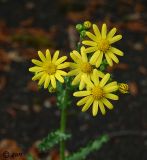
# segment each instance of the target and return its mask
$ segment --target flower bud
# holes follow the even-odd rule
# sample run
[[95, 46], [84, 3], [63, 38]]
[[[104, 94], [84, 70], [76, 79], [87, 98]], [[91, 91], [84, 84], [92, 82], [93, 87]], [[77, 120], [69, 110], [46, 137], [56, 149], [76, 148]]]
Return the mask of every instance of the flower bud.
[[129, 88], [128, 85], [124, 83], [119, 83], [119, 86], [118, 90], [123, 94], [130, 93], [128, 92]]
[[85, 21], [84, 23], [84, 27], [85, 29], [89, 29], [91, 26], [91, 22], [89, 21]]
[[83, 25], [81, 24], [77, 24], [76, 27], [77, 31], [81, 32], [83, 29]]
[[84, 38], [86, 35], [86, 31], [84, 30], [83, 29], [80, 33], [81, 38]]

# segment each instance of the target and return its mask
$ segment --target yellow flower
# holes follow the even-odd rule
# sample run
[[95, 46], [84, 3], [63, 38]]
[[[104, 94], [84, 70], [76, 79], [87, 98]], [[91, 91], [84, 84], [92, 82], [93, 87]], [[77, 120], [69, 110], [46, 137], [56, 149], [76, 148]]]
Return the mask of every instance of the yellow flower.
[[46, 56], [40, 51], [38, 51], [38, 54], [41, 60], [41, 61], [34, 59], [32, 59], [32, 63], [36, 64], [35, 65], [34, 67], [29, 68], [29, 71], [35, 73], [35, 76], [31, 79], [34, 80], [39, 80], [39, 83], [37, 84], [42, 85], [44, 82], [44, 88], [48, 88], [48, 87], [51, 81], [52, 88], [56, 88], [56, 79], [62, 83], [64, 82], [64, 80], [62, 76], [66, 76], [68, 74], [66, 73], [67, 72], [60, 70], [69, 66], [69, 64], [68, 62], [64, 62], [67, 58], [68, 57], [64, 56], [58, 59], [59, 53], [59, 51], [56, 51], [53, 56], [52, 58], [49, 50], [46, 50]]
[[124, 83], [120, 83], [118, 86], [120, 87], [118, 88], [120, 92], [124, 94], [129, 93], [128, 91], [129, 89], [128, 85]]
[[108, 83], [107, 83], [110, 78], [110, 74], [107, 73], [101, 80], [100, 82], [96, 72], [94, 72], [94, 75], [92, 81], [85, 77], [85, 82], [86, 80], [89, 89], [82, 91], [78, 91], [73, 94], [74, 96], [79, 97], [85, 97], [78, 101], [77, 104], [79, 106], [84, 105], [82, 109], [83, 112], [87, 111], [92, 104], [92, 112], [93, 116], [96, 116], [98, 112], [99, 108], [103, 115], [107, 112], [106, 111], [104, 105], [108, 108], [111, 109], [113, 109], [113, 105], [106, 99], [118, 100], [119, 97], [111, 92], [118, 90], [118, 86], [116, 81]]
[[94, 52], [93, 56], [92, 54], [93, 59], [92, 64], [96, 64], [96, 67], [99, 67], [102, 61], [104, 55], [109, 65], [111, 66], [113, 65], [113, 61], [117, 63], [119, 62], [119, 61], [116, 55], [121, 56], [123, 56], [123, 52], [116, 48], [111, 46], [113, 43], [119, 41], [122, 37], [122, 35], [118, 35], [114, 36], [114, 35], [116, 32], [116, 28], [111, 29], [109, 33], [107, 35], [107, 28], [106, 24], [103, 24], [102, 26], [101, 33], [99, 30], [97, 26], [98, 25], [93, 24], [93, 28], [94, 34], [90, 33], [92, 32], [87, 31], [86, 34], [90, 39], [91, 40], [84, 40], [83, 39], [82, 44], [89, 46], [90, 47], [86, 48], [85, 52], [88, 53]]
[[[89, 61], [88, 58], [85, 52], [84, 53], [85, 48], [83, 47], [81, 47], [81, 54], [75, 50], [74, 51], [70, 53], [71, 58], [73, 59], [74, 63], [72, 61], [70, 64], [71, 71], [68, 72], [68, 76], [75, 76], [75, 77], [72, 82], [72, 85], [76, 85], [79, 84], [79, 90], [81, 90], [85, 87], [84, 76], [86, 76], [90, 79], [92, 79], [94, 68], [94, 67], [91, 63], [92, 59], [92, 57]], [[99, 77], [101, 77], [101, 78], [105, 75], [102, 72], [97, 70]]]

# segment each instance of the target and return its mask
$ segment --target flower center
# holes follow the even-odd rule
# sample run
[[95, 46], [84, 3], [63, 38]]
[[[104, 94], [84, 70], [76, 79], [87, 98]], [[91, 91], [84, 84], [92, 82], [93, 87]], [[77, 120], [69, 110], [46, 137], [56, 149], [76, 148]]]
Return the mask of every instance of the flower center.
[[90, 63], [86, 62], [82, 63], [81, 67], [81, 71], [85, 73], [90, 73], [92, 70], [93, 69]]
[[56, 71], [56, 66], [52, 63], [45, 63], [43, 67], [44, 67], [45, 72], [46, 72], [51, 75], [55, 73]]
[[109, 46], [109, 41], [105, 39], [101, 39], [98, 43], [98, 49], [104, 52], [105, 52], [109, 49], [110, 45]]
[[93, 97], [95, 98], [93, 99], [97, 99], [97, 100], [102, 98], [104, 95], [103, 91], [99, 86], [95, 86], [92, 90], [91, 92]]

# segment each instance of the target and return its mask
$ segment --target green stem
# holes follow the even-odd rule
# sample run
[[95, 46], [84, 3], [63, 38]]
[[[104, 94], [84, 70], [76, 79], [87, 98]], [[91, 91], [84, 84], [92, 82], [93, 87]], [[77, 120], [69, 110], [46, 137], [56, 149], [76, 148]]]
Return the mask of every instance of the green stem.
[[[60, 126], [60, 131], [64, 133], [65, 132], [66, 122], [66, 109], [63, 108], [61, 111], [61, 115]], [[60, 160], [65, 160], [65, 142], [63, 139], [60, 143]]]

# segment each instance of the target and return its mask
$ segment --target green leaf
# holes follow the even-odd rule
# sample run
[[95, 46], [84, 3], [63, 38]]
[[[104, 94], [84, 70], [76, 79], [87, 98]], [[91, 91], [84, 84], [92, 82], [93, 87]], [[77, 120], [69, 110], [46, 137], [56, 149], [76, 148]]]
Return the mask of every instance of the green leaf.
[[27, 160], [34, 160], [33, 156], [30, 154], [27, 155]]
[[41, 151], [46, 151], [50, 149], [60, 142], [60, 141], [69, 139], [71, 136], [70, 134], [66, 134], [61, 132], [62, 131], [56, 130], [58, 131], [52, 132], [47, 136], [47, 137], [43, 139], [41, 143], [38, 145], [40, 146], [38, 146]]
[[83, 160], [92, 152], [98, 150], [102, 147], [103, 143], [106, 143], [109, 139], [110, 138], [106, 135], [102, 135], [102, 136], [96, 139], [92, 142], [90, 142], [87, 146], [80, 149], [81, 150], [75, 153], [73, 153], [73, 155], [67, 157], [65, 160]]

